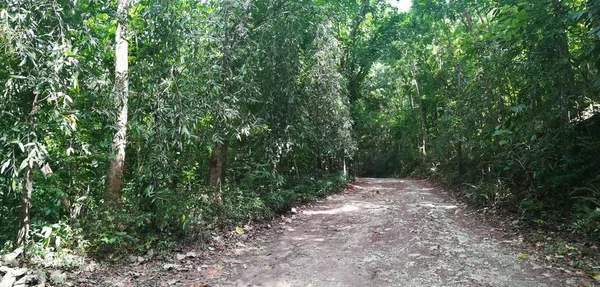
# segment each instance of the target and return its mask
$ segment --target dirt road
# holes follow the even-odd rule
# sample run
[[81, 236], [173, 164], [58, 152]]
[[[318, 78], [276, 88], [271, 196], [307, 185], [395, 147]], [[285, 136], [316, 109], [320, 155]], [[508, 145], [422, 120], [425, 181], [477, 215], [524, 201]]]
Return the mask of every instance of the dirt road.
[[238, 267], [224, 275], [209, 281], [216, 286], [271, 286], [275, 287], [298, 286], [520, 286], [581, 286], [580, 278], [570, 278], [560, 271], [545, 267], [543, 260], [537, 260], [531, 255], [526, 258], [517, 258], [520, 252], [527, 253], [519, 248], [518, 242], [498, 238], [499, 232], [484, 224], [444, 195], [443, 191], [428, 187], [422, 181], [391, 179], [363, 179], [344, 193], [332, 196], [313, 207], [298, 214], [291, 224], [283, 225], [280, 232], [273, 234], [266, 234], [257, 241], [257, 245], [238, 252]]
[[481, 221], [481, 215], [467, 210], [453, 200], [442, 189], [432, 187], [425, 181], [393, 179], [371, 179], [363, 178], [344, 191], [271, 223], [272, 228], [260, 232], [250, 231], [241, 236], [232, 230], [233, 243], [229, 240], [229, 248], [210, 247], [209, 255], [187, 258], [181, 254], [176, 258], [170, 259], [170, 266], [163, 261], [152, 261], [98, 273], [85, 283], [97, 286], [256, 286], [271, 287], [314, 286], [513, 286], [517, 287], [536, 286], [588, 286], [587, 279], [551, 266], [549, 262], [515, 238], [506, 236], [504, 231], [495, 229]]

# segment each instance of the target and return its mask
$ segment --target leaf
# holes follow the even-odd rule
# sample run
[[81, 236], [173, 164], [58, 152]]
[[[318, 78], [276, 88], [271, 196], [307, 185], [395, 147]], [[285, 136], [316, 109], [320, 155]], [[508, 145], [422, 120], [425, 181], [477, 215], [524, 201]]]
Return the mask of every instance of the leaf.
[[44, 176], [46, 176], [53, 173], [53, 172], [48, 163], [46, 163], [42, 166], [41, 170]]
[[565, 244], [565, 248], [568, 250], [573, 250], [577, 251], [578, 249], [575, 247], [571, 246], [567, 244]]
[[18, 171], [22, 171], [29, 163], [29, 158], [25, 158], [27, 159], [23, 160], [19, 167]]
[[7, 161], [3, 163], [2, 167], [0, 169], [0, 174], [3, 174], [10, 165], [11, 161], [9, 158]]
[[525, 259], [528, 258], [528, 255], [522, 252], [521, 252], [517, 254], [517, 258], [521, 259]]
[[577, 11], [579, 12], [575, 12], [569, 15], [569, 18], [573, 19], [578, 20], [586, 14], [587, 14], [587, 11]]
[[21, 142], [17, 139], [11, 139], [6, 141], [8, 145], [9, 144], [15, 144]]
[[597, 281], [600, 281], [600, 271], [592, 271], [591, 274], [590, 274], [593, 279]]
[[597, 26], [594, 28], [593, 29], [590, 33], [589, 31], [589, 34], [592, 35], [600, 36], [600, 25], [598, 26]]
[[52, 228], [48, 226], [44, 226], [42, 229], [41, 233], [42, 233], [43, 238], [49, 238], [52, 232]]
[[519, 112], [523, 111], [527, 109], [527, 106], [523, 104], [519, 104], [519, 105], [512, 107], [511, 106], [511, 111], [515, 112]]
[[246, 233], [245, 232], [243, 228], [239, 226], [236, 227], [236, 232], [241, 235], [242, 234]]

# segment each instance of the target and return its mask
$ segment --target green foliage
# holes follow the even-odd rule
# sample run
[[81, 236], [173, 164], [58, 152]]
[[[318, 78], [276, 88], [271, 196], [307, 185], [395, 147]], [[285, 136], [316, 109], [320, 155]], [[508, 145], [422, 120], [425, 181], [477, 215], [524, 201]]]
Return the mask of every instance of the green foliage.
[[29, 245], [27, 251], [29, 255], [31, 263], [41, 265], [46, 267], [61, 268], [78, 268], [84, 265], [84, 261], [80, 254], [83, 254], [89, 246], [89, 242], [84, 237], [82, 228], [72, 227], [66, 220], [62, 220], [57, 223], [46, 225], [33, 224], [31, 233], [33, 244]]
[[[213, 1], [132, 1], [128, 7], [129, 75], [128, 126], [122, 205], [111, 209], [105, 206], [103, 195], [107, 164], [112, 159], [111, 144], [117, 110], [110, 96], [114, 80], [115, 1], [19, 0], [0, 4], [1, 46], [0, 59], [5, 63], [0, 70], [0, 218], [0, 242], [8, 247], [16, 236], [23, 179], [23, 166], [33, 166], [32, 226], [31, 245], [41, 250], [74, 249], [113, 259], [123, 256], [123, 251], [141, 251], [158, 246], [170, 246], [175, 238], [202, 238], [207, 230], [228, 227], [252, 220], [260, 220], [288, 210], [295, 203], [329, 193], [339, 186], [338, 173], [355, 148], [352, 136], [346, 76], [342, 73], [341, 60], [347, 41], [337, 33], [331, 11], [356, 13], [353, 5], [341, 7], [320, 1], [299, 2], [274, 0], [264, 1], [217, 0]], [[211, 154], [216, 143], [227, 145], [225, 182], [218, 190], [207, 184]]]
[[415, 1], [413, 8], [396, 27], [398, 36], [392, 42], [392, 47], [375, 60], [360, 90], [360, 96], [353, 105], [354, 130], [359, 146], [354, 168], [360, 173], [373, 176], [414, 174], [436, 177], [456, 185], [464, 197], [476, 206], [502, 208], [520, 215], [522, 219], [542, 226], [571, 217], [574, 229], [597, 239], [597, 186], [600, 134], [598, 118], [600, 95], [597, 85], [598, 9], [597, 1], [458, 1]]
[[574, 212], [572, 220], [572, 228], [576, 231], [591, 238], [597, 238], [600, 234], [600, 184], [600, 179], [596, 178], [588, 183], [587, 186], [575, 188], [572, 192], [572, 199], [574, 202]]
[[347, 180], [343, 175], [336, 173], [319, 178], [313, 178], [269, 190], [264, 186], [224, 186], [222, 203], [215, 202], [208, 189], [204, 193], [189, 194], [185, 196], [180, 195], [176, 198], [164, 198], [157, 200], [157, 209], [150, 212], [144, 212], [136, 206], [131, 206], [119, 211], [107, 211], [95, 214], [93, 218], [88, 218], [84, 227], [90, 246], [88, 250], [90, 253], [108, 260], [119, 260], [131, 253], [144, 253], [150, 249], [171, 247], [175, 242], [175, 238], [184, 238], [190, 240], [196, 238], [208, 238], [207, 233], [212, 230], [230, 230], [232, 226], [243, 225], [250, 221], [259, 221], [271, 218], [279, 214], [288, 212], [294, 205], [330, 194], [337, 191], [346, 184]]

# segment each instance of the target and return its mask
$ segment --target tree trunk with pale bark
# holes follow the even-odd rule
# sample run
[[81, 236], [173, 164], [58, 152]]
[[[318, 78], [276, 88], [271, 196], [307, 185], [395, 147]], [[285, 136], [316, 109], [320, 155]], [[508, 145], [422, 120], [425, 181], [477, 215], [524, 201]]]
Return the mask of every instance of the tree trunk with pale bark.
[[125, 158], [126, 136], [128, 115], [128, 43], [126, 38], [127, 32], [127, 12], [128, 0], [118, 0], [117, 7], [117, 27], [115, 35], [115, 80], [112, 95], [116, 108], [116, 130], [112, 140], [112, 149], [114, 157], [110, 162], [106, 178], [104, 198], [110, 204], [120, 203], [122, 194], [122, 183]]

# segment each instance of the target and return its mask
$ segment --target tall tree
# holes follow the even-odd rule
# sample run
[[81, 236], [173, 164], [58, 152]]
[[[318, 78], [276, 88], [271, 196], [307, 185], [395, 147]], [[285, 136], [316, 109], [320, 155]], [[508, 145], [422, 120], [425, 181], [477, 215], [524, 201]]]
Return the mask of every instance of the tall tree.
[[121, 201], [123, 176], [125, 161], [125, 154], [127, 139], [128, 108], [129, 86], [129, 78], [128, 41], [127, 37], [128, 23], [128, 0], [118, 0], [116, 13], [117, 25], [115, 35], [115, 67], [114, 84], [111, 96], [114, 102], [116, 114], [115, 127], [115, 132], [112, 139], [112, 149], [114, 157], [110, 161], [106, 178], [104, 199], [111, 203], [117, 203]]

